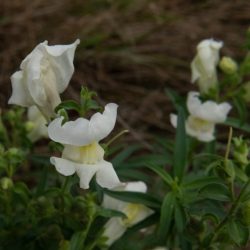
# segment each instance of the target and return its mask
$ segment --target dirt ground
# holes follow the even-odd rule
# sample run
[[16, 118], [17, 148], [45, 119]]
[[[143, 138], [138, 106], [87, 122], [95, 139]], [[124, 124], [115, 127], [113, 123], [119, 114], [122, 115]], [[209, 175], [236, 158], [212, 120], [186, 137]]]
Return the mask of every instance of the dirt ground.
[[169, 113], [174, 109], [163, 91], [165, 87], [172, 88], [185, 95], [187, 91], [195, 87], [190, 82], [190, 63], [195, 53], [197, 43], [201, 40], [207, 38], [212, 38], [225, 41], [221, 54], [233, 56], [236, 60], [242, 57], [245, 52], [243, 48], [246, 31], [250, 23], [250, 0], [209, 0], [205, 1], [191, 0], [32, 0], [0, 0], [0, 108], [7, 108], [7, 101], [11, 92], [10, 76], [18, 69], [23, 58], [40, 42], [48, 40], [50, 44], [62, 44], [71, 43], [77, 38], [81, 38], [81, 44], [76, 51], [75, 66], [75, 73], [71, 83], [63, 96], [77, 99], [81, 85], [85, 85], [98, 92], [100, 100], [104, 103], [112, 101], [120, 104], [118, 121], [121, 127], [128, 128], [131, 132], [131, 139], [146, 141], [150, 136], [151, 132], [167, 134], [172, 129], [169, 123]]

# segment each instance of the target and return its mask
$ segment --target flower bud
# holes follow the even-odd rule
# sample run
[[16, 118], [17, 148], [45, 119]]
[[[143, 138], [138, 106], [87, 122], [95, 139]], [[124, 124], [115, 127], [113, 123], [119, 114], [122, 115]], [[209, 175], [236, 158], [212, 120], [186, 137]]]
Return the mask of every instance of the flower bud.
[[244, 166], [248, 164], [248, 157], [249, 151], [247, 142], [241, 137], [237, 138], [233, 138], [234, 148], [234, 153], [233, 153], [235, 160]]
[[222, 71], [227, 74], [232, 74], [236, 72], [238, 68], [238, 65], [237, 64], [232, 58], [228, 57], [223, 57], [220, 61], [219, 66]]
[[6, 177], [3, 177], [0, 181], [0, 185], [3, 190], [7, 190], [13, 187], [13, 182], [10, 178]]
[[20, 157], [20, 153], [21, 153], [19, 149], [17, 148], [13, 148], [15, 147], [11, 148], [8, 150], [8, 155], [10, 158], [14, 157], [12, 158], [16, 157]]
[[29, 121], [25, 123], [25, 128], [28, 133], [32, 131], [33, 130], [35, 126], [34, 122], [30, 121]]

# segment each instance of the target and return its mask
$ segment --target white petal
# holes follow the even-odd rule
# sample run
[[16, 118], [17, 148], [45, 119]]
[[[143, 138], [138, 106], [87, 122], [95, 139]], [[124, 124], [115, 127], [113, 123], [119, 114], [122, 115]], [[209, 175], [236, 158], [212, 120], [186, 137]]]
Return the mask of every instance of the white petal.
[[223, 44], [222, 42], [218, 42], [213, 40], [214, 39], [206, 39], [199, 43], [197, 47], [197, 53], [191, 64], [192, 77], [191, 81], [194, 82], [198, 80], [198, 84], [201, 91], [205, 93], [211, 89], [212, 88], [216, 88], [217, 82], [217, 72], [216, 67], [219, 61], [219, 51]]
[[197, 67], [197, 57], [195, 57], [191, 63], [191, 73], [192, 71], [191, 82], [194, 83], [200, 76], [200, 72]]
[[84, 189], [88, 189], [89, 188], [89, 184], [91, 180], [96, 173], [100, 167], [99, 165], [94, 165], [80, 164], [76, 164], [76, 171], [80, 179], [80, 187]]
[[147, 191], [147, 187], [145, 183], [141, 181], [136, 181], [138, 182], [129, 182], [125, 183], [125, 185], [123, 189], [124, 191], [139, 192], [146, 193]]
[[96, 113], [91, 117], [89, 125], [89, 132], [94, 140], [99, 141], [108, 136], [113, 129], [115, 125], [117, 115], [117, 111], [118, 105], [114, 103], [110, 103], [106, 105], [103, 114], [99, 113]]
[[99, 164], [100, 166], [96, 174], [96, 180], [99, 185], [106, 188], [112, 188], [120, 184], [120, 181], [111, 163], [103, 160]]
[[227, 115], [229, 112], [231, 108], [230, 104], [225, 102], [220, 104], [218, 104], [212, 101], [207, 101], [203, 103], [200, 101], [198, 92], [189, 92], [187, 102], [187, 106], [190, 113], [192, 115], [198, 118], [212, 122], [216, 123], [223, 122], [226, 120]]
[[103, 236], [105, 236], [109, 239], [106, 242], [107, 245], [110, 246], [112, 244], [124, 234], [127, 228], [121, 223], [119, 218], [113, 217], [115, 218], [111, 218], [104, 226], [104, 231]]
[[187, 134], [201, 141], [207, 142], [211, 141], [215, 139], [213, 133], [214, 135], [214, 125], [212, 125], [211, 124], [210, 129], [206, 126], [207, 127], [203, 128], [202, 127], [198, 129], [197, 128], [193, 128], [189, 123], [187, 119], [186, 124], [186, 130]]
[[[121, 213], [124, 209], [128, 204], [128, 203], [121, 200], [116, 199], [108, 195], [104, 194], [103, 200], [102, 207], [118, 211], [121, 211]], [[116, 188], [111, 190], [120, 191], [122, 191]]]
[[114, 127], [116, 121], [117, 109], [118, 105], [111, 103], [106, 105], [103, 114], [97, 113], [92, 116], [90, 120], [83, 118], [79, 118], [74, 121], [66, 122], [65, 124], [61, 125], [63, 118], [58, 118], [52, 121], [49, 125], [48, 129], [49, 137], [53, 140], [60, 143], [74, 145], [78, 146], [82, 146], [90, 144], [95, 141], [99, 141], [107, 136], [111, 132]]
[[29, 94], [22, 71], [17, 71], [11, 76], [12, 90], [12, 94], [8, 102], [8, 104], [16, 104], [22, 106], [27, 107], [33, 104], [34, 103], [30, 95]]
[[69, 176], [74, 174], [76, 172], [77, 164], [71, 161], [68, 161], [68, 160], [56, 157], [51, 157], [50, 160], [51, 164], [53, 164], [58, 172], [63, 175], [65, 176]]
[[55, 74], [56, 78], [57, 89], [59, 93], [61, 93], [66, 89], [74, 71], [74, 68], [73, 61], [76, 48], [80, 41], [78, 38], [75, 42], [69, 45], [60, 45], [50, 46], [46, 45], [44, 46], [46, 50], [52, 67]]
[[[111, 190], [118, 191], [122, 191], [139, 192], [146, 193], [147, 189], [147, 187], [145, 183], [141, 181], [137, 181], [139, 182], [133, 182], [121, 183]], [[123, 211], [123, 210], [128, 204], [128, 202], [124, 202], [120, 200], [113, 198], [107, 195], [104, 195], [103, 200], [102, 206], [106, 208], [112, 209], [114, 210]]]
[[33, 123], [33, 129], [29, 132], [28, 136], [30, 140], [34, 142], [41, 138], [47, 138], [48, 136], [48, 129], [46, 125], [48, 123], [42, 114], [38, 109], [36, 106], [32, 106], [28, 108], [28, 120]]
[[177, 128], [177, 115], [175, 114], [170, 114], [170, 121], [171, 125], [175, 128]]

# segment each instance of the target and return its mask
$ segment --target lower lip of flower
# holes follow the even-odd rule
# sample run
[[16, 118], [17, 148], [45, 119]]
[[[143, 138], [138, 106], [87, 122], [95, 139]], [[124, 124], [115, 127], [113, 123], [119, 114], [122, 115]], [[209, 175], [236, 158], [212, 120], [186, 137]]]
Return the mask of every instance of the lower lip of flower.
[[197, 117], [191, 116], [189, 116], [187, 121], [189, 126], [194, 130], [198, 131], [207, 132], [211, 131], [212, 127], [213, 127], [213, 123], [210, 122]]
[[139, 212], [140, 213], [142, 206], [143, 205], [137, 204], [133, 204], [131, 203], [126, 206], [122, 212], [128, 217], [126, 218], [121, 220], [121, 222], [124, 226], [128, 227], [133, 225], [134, 222], [138, 216]]
[[100, 146], [98, 142], [94, 142], [90, 144], [83, 146], [76, 146], [66, 145], [63, 152], [62, 158], [64, 158], [81, 164], [85, 164], [92, 165], [96, 164], [102, 160], [104, 156], [104, 151], [102, 147]]

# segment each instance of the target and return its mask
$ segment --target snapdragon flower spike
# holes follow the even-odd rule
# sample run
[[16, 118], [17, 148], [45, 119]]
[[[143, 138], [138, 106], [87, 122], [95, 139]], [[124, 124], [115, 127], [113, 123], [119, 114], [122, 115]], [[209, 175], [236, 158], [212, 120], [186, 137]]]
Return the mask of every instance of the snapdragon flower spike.
[[29, 132], [28, 133], [28, 137], [33, 143], [41, 138], [48, 138], [48, 129], [46, 125], [48, 123], [42, 114], [36, 106], [32, 106], [28, 108], [28, 114], [27, 112], [28, 117], [28, 121], [27, 124], [30, 124], [31, 128]]
[[[107, 237], [106, 244], [109, 246], [115, 242], [119, 238], [123, 235], [128, 228], [134, 225], [143, 220], [152, 214], [153, 210], [141, 204], [130, 203], [115, 199], [107, 195], [104, 195], [103, 204], [101, 205], [105, 208], [114, 210], [119, 211], [125, 214], [127, 218], [116, 217], [110, 218], [104, 226], [104, 231], [103, 236]], [[123, 183], [119, 186], [118, 186], [113, 190], [117, 191], [124, 191], [139, 192], [146, 193], [147, 187], [144, 182], [138, 181], [140, 182], [133, 182]]]
[[197, 53], [191, 64], [192, 77], [191, 82], [193, 83], [196, 81], [198, 81], [199, 88], [202, 93], [206, 93], [211, 89], [212, 89], [216, 88], [217, 82], [217, 73], [216, 66], [218, 65], [219, 61], [219, 51], [223, 45], [223, 42], [219, 41], [216, 41], [212, 39], [205, 39], [198, 44], [197, 49]]
[[22, 62], [20, 66], [21, 70], [14, 73], [11, 77], [12, 89], [13, 91], [8, 103], [28, 107], [36, 105], [48, 121], [54, 114], [54, 109], [61, 101], [59, 94], [63, 92], [67, 87], [74, 70], [73, 60], [76, 47], [79, 43], [79, 38], [75, 42], [69, 45], [60, 45], [48, 46], [48, 42], [46, 41], [37, 45], [34, 49]]
[[63, 117], [57, 118], [50, 123], [48, 127], [48, 133], [50, 138], [54, 141], [64, 144], [64, 149], [62, 154], [62, 158], [55, 157], [51, 157], [50, 161], [55, 167], [58, 172], [66, 176], [72, 175], [76, 172], [80, 179], [80, 187], [84, 189], [89, 188], [89, 183], [93, 176], [96, 175], [96, 181], [101, 187], [111, 188], [121, 183], [111, 163], [104, 160], [104, 149], [99, 145], [99, 141], [106, 137], [113, 129], [116, 121], [117, 111], [117, 104], [111, 103], [106, 105], [103, 113], [96, 113], [88, 120], [84, 118], [79, 118], [76, 120], [67, 122], [62, 125]]
[[[214, 140], [214, 132], [216, 123], [221, 123], [225, 121], [230, 110], [232, 108], [230, 104], [225, 102], [220, 104], [210, 100], [203, 103], [201, 101], [199, 98], [200, 94], [192, 91], [188, 93], [187, 103], [187, 107], [190, 114], [186, 121], [186, 126], [185, 124], [187, 134], [191, 136], [196, 138], [201, 141], [208, 142]], [[171, 124], [176, 128], [177, 126], [177, 116], [174, 114], [170, 114], [170, 120]]]

